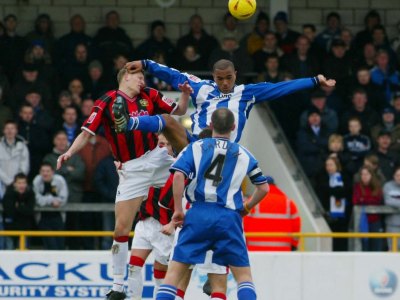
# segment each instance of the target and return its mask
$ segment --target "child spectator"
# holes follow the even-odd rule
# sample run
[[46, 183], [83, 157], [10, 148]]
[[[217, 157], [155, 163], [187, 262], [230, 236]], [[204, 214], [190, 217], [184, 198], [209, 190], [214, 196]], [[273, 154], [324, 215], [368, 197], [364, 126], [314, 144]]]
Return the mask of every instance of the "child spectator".
[[[400, 167], [397, 167], [394, 173], [393, 179], [385, 184], [383, 188], [384, 200], [385, 205], [394, 206], [392, 207], [400, 208]], [[385, 217], [386, 225], [386, 231], [390, 233], [400, 233], [400, 214], [390, 214]], [[389, 251], [391, 248], [392, 239], [388, 239]], [[400, 249], [400, 242], [398, 239], [397, 248], [398, 252]]]

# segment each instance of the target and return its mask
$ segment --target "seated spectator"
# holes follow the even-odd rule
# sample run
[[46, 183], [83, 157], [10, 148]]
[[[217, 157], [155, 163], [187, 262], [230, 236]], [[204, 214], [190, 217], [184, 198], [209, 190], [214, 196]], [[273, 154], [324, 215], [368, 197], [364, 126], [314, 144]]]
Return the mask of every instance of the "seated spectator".
[[16, 116], [20, 106], [25, 100], [26, 96], [29, 91], [34, 90], [38, 91], [42, 97], [42, 103], [46, 109], [52, 109], [53, 105], [51, 97], [51, 91], [46, 82], [37, 77], [39, 75], [37, 66], [32, 64], [24, 64], [22, 72], [22, 78], [18, 78], [13, 86], [11, 91], [11, 95], [6, 104], [12, 109]]
[[240, 48], [237, 40], [234, 37], [228, 36], [224, 38], [220, 48], [214, 49], [210, 56], [208, 63], [210, 69], [212, 69], [214, 63], [221, 59], [225, 59], [229, 60], [233, 62], [235, 66], [235, 70], [237, 71], [237, 76], [236, 80], [238, 84], [244, 84], [248, 82], [250, 78], [247, 78], [243, 75], [253, 71], [253, 62], [251, 58], [244, 49]]
[[157, 53], [163, 53], [166, 61], [165, 65], [170, 65], [174, 63], [175, 55], [176, 55], [174, 46], [170, 40], [166, 35], [166, 30], [165, 23], [160, 20], [154, 20], [150, 25], [150, 37], [138, 46], [135, 52], [135, 57], [138, 59], [146, 59], [149, 57], [153, 57]]
[[397, 65], [397, 61], [395, 52], [393, 50], [390, 45], [386, 32], [385, 27], [381, 25], [376, 25], [372, 30], [372, 43], [375, 47], [376, 50], [384, 50], [388, 53], [389, 59], [391, 65]]
[[106, 25], [99, 29], [97, 33], [93, 39], [93, 49], [96, 49], [98, 53], [96, 57], [102, 62], [103, 66], [106, 70], [110, 70], [112, 66], [112, 59], [115, 55], [119, 54], [123, 54], [130, 58], [133, 56], [133, 45], [130, 37], [126, 33], [124, 29], [120, 27], [120, 17], [118, 12], [114, 10], [107, 12], [105, 17]]
[[[110, 80], [114, 82], [109, 86], [112, 86], [112, 88], [118, 88], [117, 75], [120, 70], [125, 67], [126, 63], [130, 62], [129, 61], [128, 57], [122, 54], [117, 54], [113, 59], [113, 68], [112, 72], [110, 76]], [[163, 64], [166, 64], [164, 59]], [[150, 58], [154, 60], [154, 57], [152, 57]]]
[[230, 12], [228, 12], [224, 15], [223, 19], [223, 23], [221, 27], [217, 31], [216, 36], [220, 44], [221, 43], [222, 43], [224, 37], [229, 36], [233, 36], [238, 41], [240, 41], [243, 36], [243, 33], [241, 29], [238, 25], [238, 19], [237, 19], [230, 14]]
[[295, 49], [295, 44], [301, 34], [288, 28], [288, 18], [287, 13], [283, 11], [280, 11], [275, 14], [273, 22], [278, 39], [278, 44], [280, 48], [286, 55], [293, 53]]
[[[315, 190], [322, 205], [326, 212], [326, 218], [332, 232], [347, 232], [351, 213], [352, 206], [349, 202], [349, 191], [351, 187], [348, 179], [342, 171], [340, 163], [338, 159], [334, 157], [328, 157], [325, 162], [325, 168], [316, 178]], [[333, 251], [348, 251], [347, 239], [340, 239], [333, 239]]]
[[280, 66], [279, 57], [275, 55], [271, 55], [266, 58], [266, 59], [264, 63], [264, 67], [266, 71], [259, 73], [258, 77], [257, 78], [257, 82], [268, 82], [275, 83], [280, 82], [285, 80], [286, 76], [286, 74], [280, 70]]
[[[378, 179], [375, 174], [370, 168], [366, 167], [362, 167], [360, 172], [361, 174], [361, 179], [359, 183], [354, 184], [353, 191], [353, 205], [382, 205], [383, 201], [382, 187], [380, 184]], [[384, 251], [384, 243], [382, 239], [373, 238], [369, 239], [363, 238], [362, 241], [362, 251]], [[381, 216], [377, 214], [368, 214], [368, 232], [373, 233], [380, 233], [384, 231], [382, 220]]]
[[13, 114], [11, 110], [5, 103], [3, 96], [3, 89], [1, 85], [0, 86], [0, 128], [3, 128], [4, 125], [7, 120], [11, 120], [13, 118]]
[[87, 72], [89, 64], [90, 59], [88, 53], [88, 47], [84, 44], [77, 44], [74, 50], [74, 53], [72, 58], [68, 60], [68, 64], [62, 65], [60, 72], [62, 76], [62, 86], [65, 88], [72, 79], [77, 78], [83, 81], [88, 81], [88, 72]]
[[[70, 32], [60, 37], [56, 45], [56, 54], [55, 56], [58, 66], [67, 66], [75, 61], [77, 54], [77, 46], [80, 45], [85, 47], [86, 52], [90, 49], [92, 42], [92, 38], [88, 35], [85, 32], [86, 23], [83, 17], [79, 14], [74, 14], [70, 19]], [[82, 46], [79, 50], [83, 50]], [[91, 56], [87, 54], [89, 53], [86, 53], [86, 56]]]
[[395, 123], [398, 124], [400, 123], [400, 91], [396, 91], [393, 95], [392, 105], [394, 109], [395, 113]]
[[364, 23], [365, 27], [364, 30], [358, 32], [356, 35], [354, 42], [356, 49], [363, 49], [364, 45], [368, 43], [372, 42], [372, 31], [374, 27], [381, 24], [381, 18], [379, 14], [376, 10], [370, 10], [366, 15], [364, 19]]
[[203, 20], [201, 16], [197, 14], [190, 16], [189, 24], [190, 28], [189, 33], [179, 38], [177, 42], [177, 47], [178, 55], [184, 56], [184, 53], [188, 46], [193, 46], [197, 49], [198, 53], [204, 60], [207, 64], [209, 57], [213, 50], [217, 48], [219, 44], [216, 38], [205, 31], [203, 24]]
[[391, 46], [395, 53], [396, 54], [397, 62], [400, 63], [400, 20], [396, 25], [397, 32], [397, 36], [391, 40]]
[[258, 50], [262, 49], [264, 42], [264, 36], [269, 30], [269, 26], [270, 20], [267, 14], [261, 11], [257, 16], [253, 30], [249, 33], [244, 36], [240, 42], [241, 46], [245, 48], [249, 55], [253, 55]]
[[[14, 176], [13, 184], [8, 187], [3, 199], [3, 209], [4, 229], [7, 230], [29, 231], [35, 229], [34, 211], [35, 203], [35, 196], [28, 184], [28, 177], [23, 173], [19, 173]], [[12, 240], [12, 245], [7, 249], [15, 249], [18, 245], [18, 237], [14, 237]]]
[[[154, 88], [161, 91], [171, 91], [172, 89], [171, 85], [170, 85], [164, 81], [153, 75], [147, 73], [146, 76], [146, 83], [148, 87]], [[166, 64], [164, 54], [162, 53], [156, 53], [154, 57], [152, 57], [152, 60], [160, 64]], [[117, 83], [117, 87], [118, 89], [118, 85]], [[117, 78], [117, 76], [114, 77]]]
[[321, 122], [321, 118], [320, 111], [316, 108], [310, 108], [307, 115], [308, 124], [306, 128], [302, 128], [298, 131], [297, 140], [297, 151], [299, 160], [307, 176], [312, 179], [320, 172], [323, 167], [325, 158], [327, 153], [327, 148], [329, 133], [325, 127]]
[[47, 154], [51, 149], [51, 137], [50, 132], [41, 126], [41, 124], [35, 121], [35, 113], [33, 107], [29, 104], [26, 103], [21, 106], [19, 113], [18, 130], [18, 135], [24, 139], [24, 141], [28, 148], [29, 152], [30, 167], [29, 178], [30, 182], [37, 175], [42, 160], [45, 154]]
[[376, 61], [376, 66], [371, 71], [371, 78], [372, 82], [376, 84], [385, 95], [386, 103], [389, 104], [392, 99], [394, 91], [400, 89], [400, 84], [399, 73], [393, 65], [389, 64], [389, 53], [385, 50], [382, 49], [377, 52]]
[[295, 47], [296, 51], [289, 55], [285, 55], [282, 59], [283, 64], [283, 68], [292, 74], [296, 78], [301, 78], [314, 76], [314, 75], [319, 73], [319, 63], [317, 58], [310, 55], [309, 51], [310, 47], [310, 43], [308, 39], [304, 36], [299, 36], [295, 43]]
[[344, 136], [344, 141], [345, 151], [349, 152], [351, 156], [352, 166], [355, 168], [352, 170], [350, 170], [353, 175], [362, 165], [363, 160], [365, 156], [371, 149], [371, 142], [369, 137], [365, 135], [361, 134], [362, 125], [359, 119], [354, 117], [348, 120], [348, 127], [349, 133]]
[[71, 145], [80, 132], [80, 123], [79, 125], [77, 121], [78, 119], [78, 112], [76, 108], [77, 107], [72, 106], [65, 108], [62, 117], [62, 125], [57, 129], [62, 130], [66, 133], [67, 137], [68, 144]]
[[77, 122], [80, 127], [86, 119], [90, 116], [91, 111], [94, 104], [94, 100], [90, 98], [87, 98], [83, 100], [82, 103], [80, 110], [80, 117], [78, 121]]
[[380, 111], [387, 105], [384, 98], [384, 94], [376, 84], [371, 81], [371, 75], [367, 67], [360, 67], [356, 72], [356, 80], [355, 84], [358, 88], [362, 88], [366, 92], [369, 106], [376, 111]]
[[50, 53], [51, 57], [53, 54], [54, 48], [56, 40], [53, 33], [53, 24], [51, 19], [49, 15], [44, 13], [38, 15], [35, 21], [34, 30], [28, 33], [25, 37], [30, 45], [33, 41], [39, 40], [43, 42], [43, 46], [46, 51]]
[[352, 96], [352, 100], [351, 106], [348, 110], [343, 113], [341, 120], [341, 132], [344, 133], [348, 132], [349, 119], [354, 117], [358, 118], [361, 122], [362, 126], [362, 133], [368, 135], [370, 134], [370, 129], [379, 122], [379, 116], [368, 104], [368, 100], [366, 91], [360, 88], [356, 88], [353, 92]]
[[351, 30], [347, 28], [342, 28], [341, 32], [340, 39], [341, 40], [345, 43], [345, 47], [346, 55], [352, 59], [356, 56], [356, 52], [354, 48], [353, 41], [353, 34]]
[[338, 116], [342, 115], [342, 113], [344, 109], [346, 104], [344, 99], [345, 98], [338, 94], [335, 86], [328, 87], [326, 86], [322, 86], [324, 87], [320, 87], [325, 93], [327, 98], [326, 103], [327, 101], [327, 106], [335, 111]]
[[25, 52], [28, 46], [26, 39], [18, 34], [17, 30], [18, 24], [17, 16], [13, 14], [7, 14], [4, 19], [4, 36], [2, 39], [1, 48], [3, 49], [0, 54], [0, 64], [4, 69], [4, 71], [11, 82], [14, 79], [15, 71], [16, 70], [20, 69], [23, 59]]
[[318, 60], [319, 64], [321, 62], [326, 53], [325, 49], [322, 49], [318, 44], [316, 40], [316, 36], [317, 36], [316, 32], [316, 28], [314, 24], [306, 23], [308, 24], [303, 24], [302, 29], [302, 35], [306, 36], [309, 39], [310, 45], [309, 53]]
[[[67, 203], [68, 195], [68, 188], [64, 178], [60, 175], [54, 174], [54, 170], [51, 164], [47, 163], [42, 163], [39, 173], [33, 180], [33, 189], [35, 193], [36, 200], [36, 204], [41, 207], [49, 207], [58, 208], [65, 205]], [[53, 231], [63, 231], [65, 227], [64, 219], [66, 218], [59, 212], [55, 211], [53, 212], [41, 212], [38, 227], [40, 230]], [[47, 238], [43, 238], [43, 243], [46, 250], [64, 250], [64, 238], [49, 237]]]
[[[395, 171], [391, 181], [387, 182], [383, 187], [384, 204], [387, 205], [398, 208], [400, 208], [400, 167], [397, 167]], [[385, 218], [386, 228], [386, 232], [391, 233], [400, 233], [400, 214], [388, 214]], [[392, 239], [388, 238], [389, 252], [392, 248]], [[398, 238], [397, 243], [397, 251], [400, 251], [400, 242]]]
[[18, 130], [17, 123], [10, 120], [5, 123], [3, 130], [3, 136], [0, 140], [0, 199], [2, 199], [7, 187], [12, 183], [16, 174], [21, 173], [28, 175], [30, 167], [29, 160], [29, 152], [25, 142], [18, 137]]
[[389, 106], [382, 110], [382, 122], [371, 128], [371, 137], [374, 142], [376, 147], [376, 141], [380, 132], [383, 130], [389, 133], [391, 137], [391, 143], [390, 150], [396, 151], [400, 151], [400, 124], [395, 124], [395, 110], [390, 106]]
[[376, 155], [379, 159], [379, 167], [382, 171], [382, 172], [386, 179], [392, 179], [395, 168], [400, 165], [399, 152], [391, 150], [390, 149], [392, 143], [391, 138], [391, 133], [383, 129], [379, 133], [377, 139], [377, 146], [376, 150], [372, 151], [371, 153]]
[[79, 79], [75, 78], [70, 81], [68, 85], [68, 91], [70, 92], [72, 99], [73, 105], [79, 107], [80, 107], [84, 94], [84, 87], [83, 82]]
[[[95, 170], [94, 175], [94, 187], [98, 192], [102, 199], [98, 202], [111, 203], [115, 203], [115, 196], [117, 191], [118, 181], [118, 176], [115, 164], [114, 163], [114, 158], [110, 155], [101, 160], [98, 164]], [[107, 231], [113, 231], [115, 222], [114, 213], [112, 212], [102, 212], [102, 230]], [[101, 245], [101, 249], [106, 250], [110, 249], [112, 242], [112, 237], [108, 238], [103, 238]]]
[[[382, 185], [387, 181], [379, 165], [379, 159], [377, 155], [373, 154], [367, 154], [364, 159], [362, 167], [367, 167], [371, 169], [375, 174], [378, 179], [380, 184]], [[361, 167], [355, 175], [354, 173], [353, 179], [353, 183], [359, 183], [361, 180]]]
[[188, 45], [183, 51], [183, 57], [178, 61], [177, 66], [180, 70], [187, 71], [207, 71], [208, 69], [207, 64], [205, 60], [205, 58], [200, 55], [195, 47], [191, 45]]
[[102, 64], [96, 60], [90, 63], [88, 67], [88, 77], [84, 89], [87, 96], [96, 99], [103, 95], [107, 91], [109, 90], [110, 86], [110, 81], [104, 73]]
[[[328, 131], [328, 132], [332, 133], [336, 131], [338, 127], [338, 118], [336, 112], [328, 107], [327, 108], [326, 101], [326, 93], [322, 90], [315, 90], [311, 95], [311, 102], [310, 104], [312, 108], [316, 108], [320, 111], [321, 119], [322, 123]], [[307, 120], [308, 110], [307, 110], [302, 113], [300, 120], [300, 127], [306, 128], [307, 124]]]
[[327, 54], [331, 51], [332, 42], [337, 39], [340, 39], [341, 31], [341, 19], [340, 15], [336, 12], [332, 12], [327, 15], [326, 20], [326, 28], [316, 37], [316, 41], [320, 48], [323, 49]]
[[267, 32], [264, 36], [264, 43], [262, 48], [254, 53], [252, 56], [254, 63], [256, 73], [257, 72], [265, 71], [265, 63], [266, 59], [270, 56], [277, 56], [279, 59], [284, 53], [278, 46], [278, 41], [276, 36], [275, 33], [271, 32]]
[[25, 97], [25, 102], [32, 106], [32, 107], [34, 111], [34, 122], [35, 122], [42, 128], [47, 132], [45, 133], [52, 135], [54, 123], [54, 120], [49, 110], [46, 109], [42, 104], [42, 96], [39, 91], [33, 89], [29, 91], [28, 91]]
[[[83, 192], [83, 183], [85, 179], [85, 166], [82, 158], [78, 155], [73, 155], [66, 163], [62, 165], [60, 169], [55, 171], [56, 174], [60, 175], [65, 179], [68, 189], [69, 190], [67, 203], [78, 203], [82, 202]], [[70, 144], [67, 138], [67, 134], [63, 131], [58, 131], [55, 135], [53, 141], [54, 146], [53, 151], [44, 157], [43, 162], [51, 165], [55, 169], [57, 164], [57, 160], [60, 155], [66, 152]], [[80, 221], [82, 215], [78, 212], [67, 212], [66, 215], [65, 230], [81, 230]], [[67, 239], [67, 244], [69, 249], [80, 249], [81, 239], [73, 238]]]
[[376, 52], [377, 52], [374, 46], [371, 42], [365, 44], [362, 50], [359, 50], [361, 53], [357, 56], [355, 58], [352, 63], [353, 63], [353, 71], [355, 71], [359, 69], [360, 68], [367, 68], [367, 70], [370, 70], [375, 67], [376, 57]]

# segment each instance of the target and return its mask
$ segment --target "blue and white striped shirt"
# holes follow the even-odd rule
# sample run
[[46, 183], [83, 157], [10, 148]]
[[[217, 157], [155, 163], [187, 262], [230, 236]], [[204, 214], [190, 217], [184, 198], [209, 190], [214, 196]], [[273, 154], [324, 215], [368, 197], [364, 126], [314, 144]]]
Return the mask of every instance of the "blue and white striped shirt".
[[231, 141], [239, 142], [247, 119], [254, 104], [264, 101], [272, 100], [304, 89], [310, 89], [318, 85], [318, 81], [315, 77], [311, 78], [298, 79], [274, 84], [265, 82], [255, 84], [239, 85], [235, 85], [231, 93], [225, 94], [219, 91], [217, 84], [211, 80], [202, 80], [193, 75], [182, 73], [177, 70], [155, 62], [151, 60], [143, 60], [142, 62], [147, 71], [171, 85], [174, 89], [178, 89], [178, 85], [187, 81], [194, 91], [191, 97], [195, 110], [191, 117], [193, 122], [192, 127], [192, 134], [197, 135], [206, 127], [210, 124], [212, 113], [218, 108], [228, 108], [234, 113], [236, 127], [231, 136]]
[[219, 205], [235, 210], [243, 210], [243, 197], [241, 187], [242, 182], [246, 175], [248, 175], [253, 184], [262, 184], [267, 182], [267, 178], [263, 174], [258, 166], [258, 162], [250, 152], [242, 146], [223, 138], [207, 138], [190, 144], [181, 152], [176, 161], [171, 167], [171, 172], [180, 171], [192, 180], [185, 191], [186, 198], [191, 202], [197, 201], [210, 202], [214, 202]]

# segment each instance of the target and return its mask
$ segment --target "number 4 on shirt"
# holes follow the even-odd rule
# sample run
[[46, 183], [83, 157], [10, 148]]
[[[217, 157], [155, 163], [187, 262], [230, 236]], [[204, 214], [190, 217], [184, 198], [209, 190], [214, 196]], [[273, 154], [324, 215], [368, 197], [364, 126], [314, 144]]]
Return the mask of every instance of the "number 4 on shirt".
[[225, 158], [226, 156], [222, 154], [218, 154], [214, 160], [212, 162], [210, 166], [206, 171], [204, 175], [205, 178], [213, 181], [212, 184], [215, 188], [219, 185], [223, 178], [221, 175], [223, 167], [225, 162]]

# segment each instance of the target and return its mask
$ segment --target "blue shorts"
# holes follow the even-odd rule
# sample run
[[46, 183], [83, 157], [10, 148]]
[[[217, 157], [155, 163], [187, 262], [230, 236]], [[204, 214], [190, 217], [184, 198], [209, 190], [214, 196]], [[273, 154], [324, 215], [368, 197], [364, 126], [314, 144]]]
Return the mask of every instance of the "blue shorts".
[[238, 212], [218, 205], [214, 203], [194, 202], [192, 207], [187, 212], [184, 223], [174, 250], [173, 260], [179, 262], [190, 264], [200, 264], [204, 263], [207, 250], [214, 250], [212, 262], [224, 266], [229, 266], [244, 267], [249, 266], [249, 261], [247, 249], [243, 235], [242, 218]]

